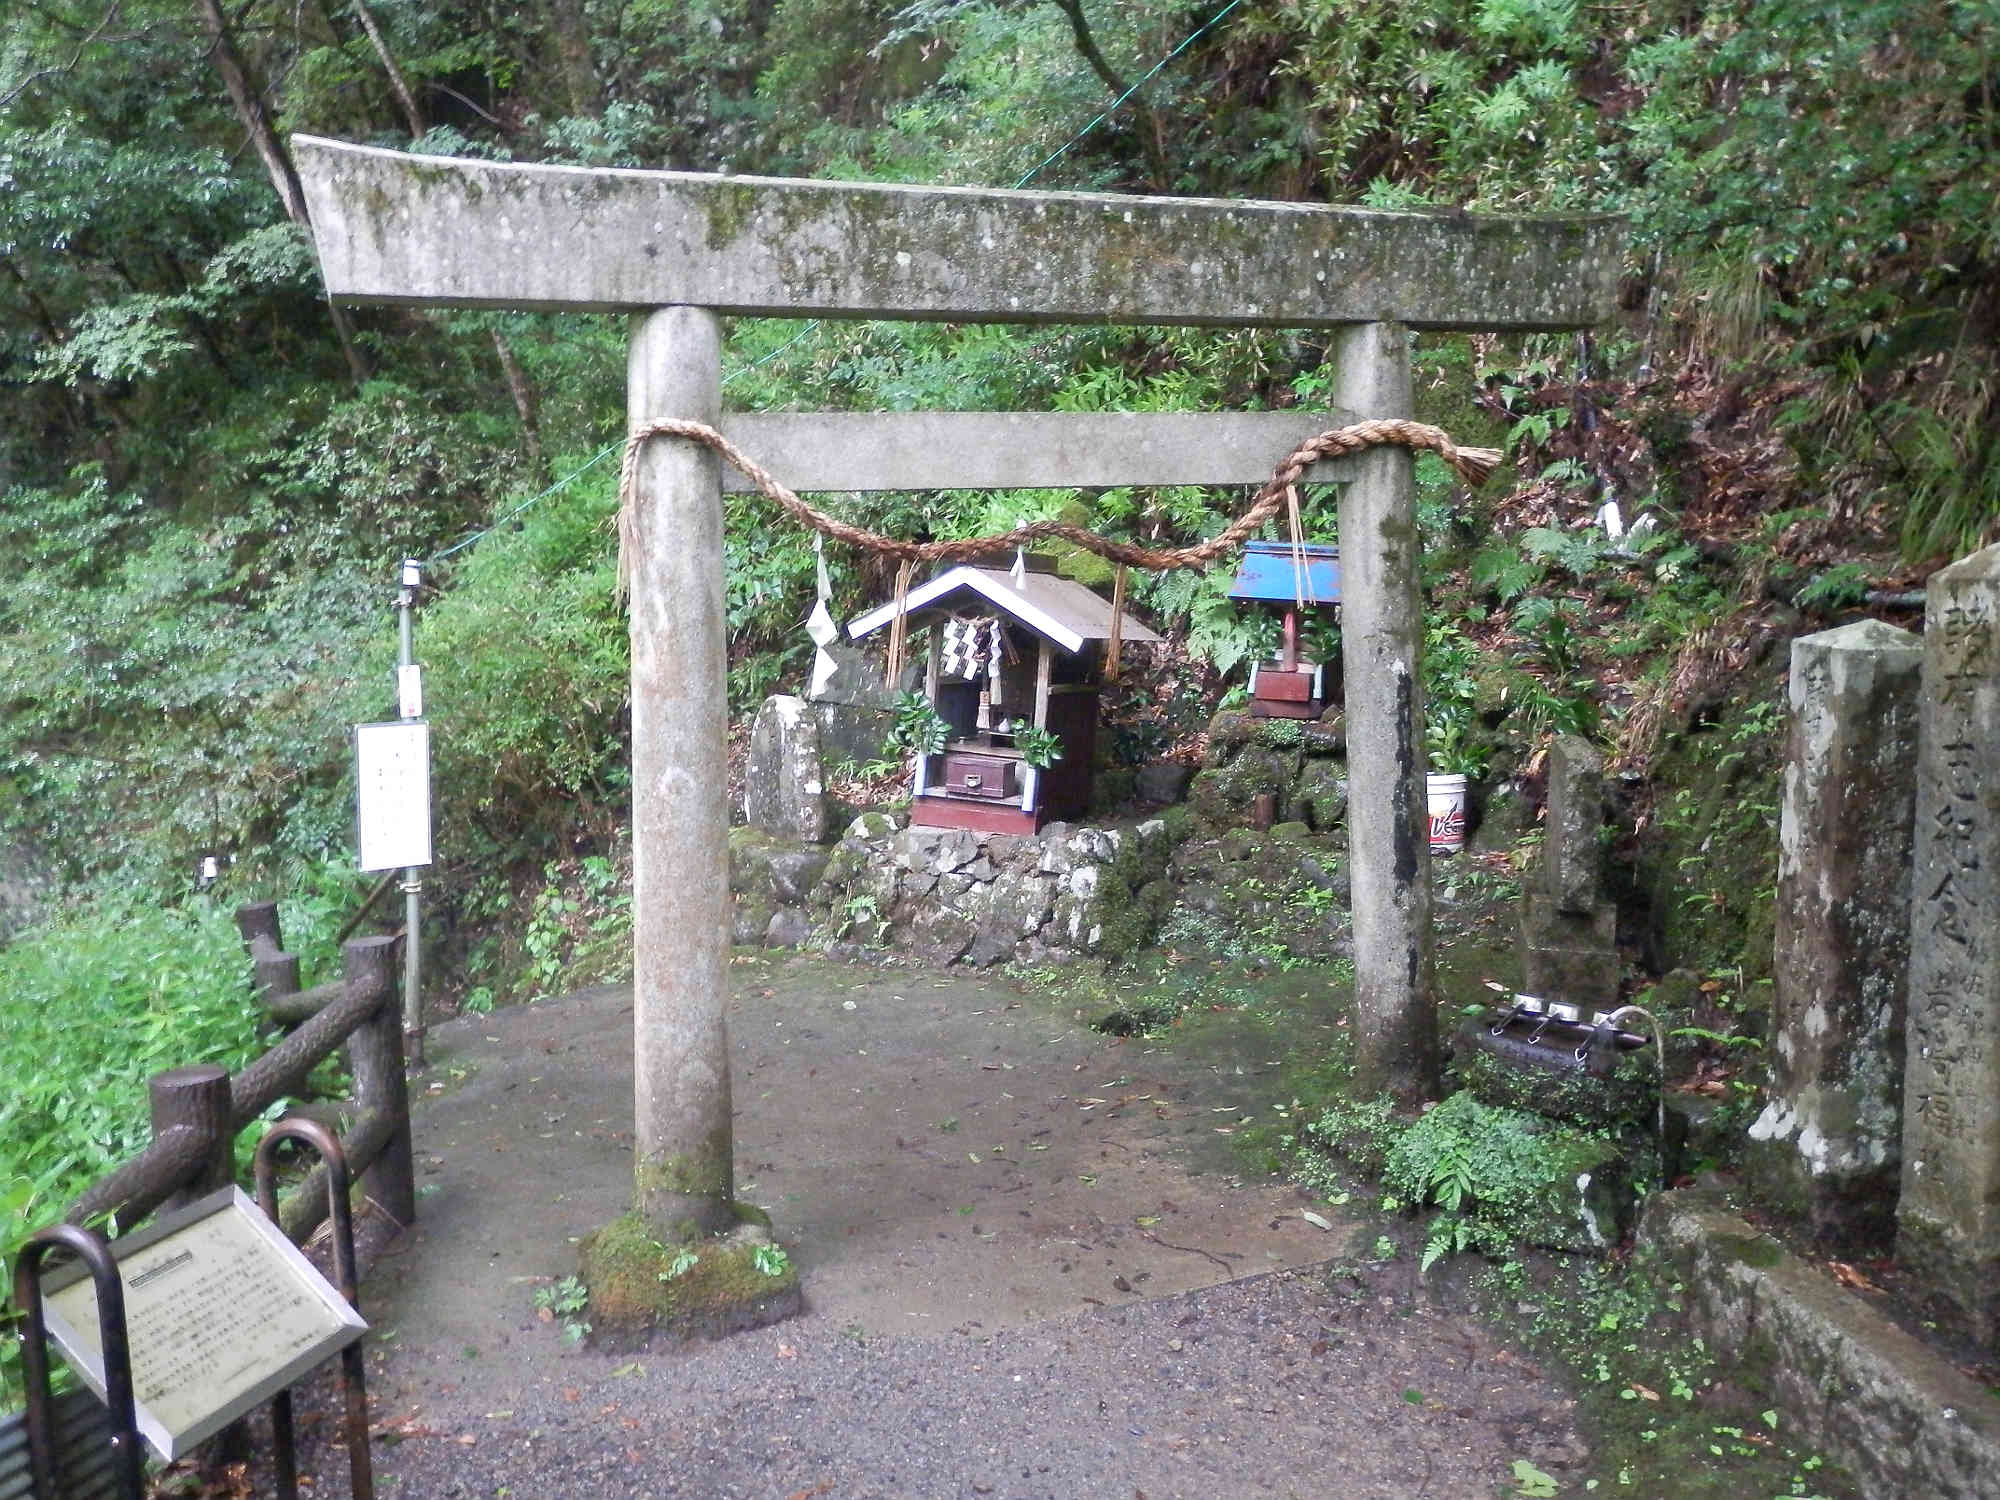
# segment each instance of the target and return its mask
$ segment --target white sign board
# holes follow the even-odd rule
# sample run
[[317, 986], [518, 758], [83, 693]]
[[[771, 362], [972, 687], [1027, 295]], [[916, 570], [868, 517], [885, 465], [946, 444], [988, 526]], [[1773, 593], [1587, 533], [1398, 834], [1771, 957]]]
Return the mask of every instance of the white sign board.
[[[229, 1187], [112, 1244], [123, 1287], [137, 1420], [141, 1434], [160, 1457], [169, 1461], [292, 1383], [362, 1335], [368, 1325], [240, 1189]], [[81, 1269], [51, 1282], [43, 1297], [48, 1329], [68, 1362], [102, 1400], [106, 1389], [94, 1284]]]
[[432, 859], [428, 724], [420, 722], [355, 725], [358, 847], [360, 870], [370, 872], [429, 865]]

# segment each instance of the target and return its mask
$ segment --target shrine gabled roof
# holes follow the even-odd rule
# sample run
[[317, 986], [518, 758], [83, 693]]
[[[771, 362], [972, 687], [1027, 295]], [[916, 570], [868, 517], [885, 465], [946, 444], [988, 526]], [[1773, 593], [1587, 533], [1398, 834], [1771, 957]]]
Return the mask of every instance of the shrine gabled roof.
[[[909, 592], [903, 609], [907, 616], [944, 613], [979, 600], [1072, 654], [1081, 650], [1086, 642], [1108, 640], [1112, 633], [1112, 605], [1084, 584], [1049, 573], [1029, 571], [1017, 578], [1009, 569], [961, 565], [950, 569]], [[860, 639], [894, 620], [898, 610], [893, 600], [853, 620], [847, 629], [851, 638]], [[1119, 635], [1126, 642], [1158, 642], [1161, 638], [1127, 612], [1120, 624]]]

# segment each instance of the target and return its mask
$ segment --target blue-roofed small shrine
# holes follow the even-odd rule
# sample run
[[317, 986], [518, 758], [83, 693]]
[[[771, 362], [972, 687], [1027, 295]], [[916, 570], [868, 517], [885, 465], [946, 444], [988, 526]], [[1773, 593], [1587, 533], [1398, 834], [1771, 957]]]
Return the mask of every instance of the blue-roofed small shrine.
[[1327, 707], [1325, 664], [1301, 660], [1299, 653], [1300, 611], [1320, 607], [1338, 613], [1341, 596], [1339, 549], [1336, 545], [1283, 542], [1252, 541], [1247, 543], [1229, 596], [1235, 600], [1284, 605], [1282, 648], [1278, 661], [1257, 663], [1250, 683], [1252, 715], [1317, 720]]

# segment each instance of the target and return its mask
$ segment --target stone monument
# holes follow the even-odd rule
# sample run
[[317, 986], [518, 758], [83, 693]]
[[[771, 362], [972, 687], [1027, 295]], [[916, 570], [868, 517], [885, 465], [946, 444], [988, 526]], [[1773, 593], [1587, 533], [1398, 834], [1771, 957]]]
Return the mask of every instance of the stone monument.
[[745, 816], [748, 823], [776, 838], [794, 843], [818, 844], [827, 837], [821, 726], [804, 701], [794, 696], [776, 695], [766, 699], [753, 724], [745, 781]]
[[1768, 1104], [1749, 1132], [1751, 1171], [1768, 1194], [1808, 1218], [1817, 1239], [1844, 1251], [1887, 1245], [1893, 1235], [1901, 1156], [1904, 1043], [1909, 957], [1910, 865], [1922, 641], [1882, 621], [1866, 620], [1793, 641], [1789, 681], [1790, 737], [1783, 787], [1776, 913], [1771, 1089]]
[[1901, 1198], [1898, 1207], [1898, 1256], [1916, 1271], [1929, 1290], [1957, 1308], [1987, 1348], [2000, 1348], [2000, 879], [2000, 663], [1995, 621], [2000, 612], [2000, 547], [1995, 545], [1932, 575], [1927, 590], [1914, 837]]
[[1556, 738], [1549, 753], [1547, 806], [1542, 851], [1537, 867], [1523, 888], [1521, 911], [1523, 986], [1528, 994], [1591, 1011], [1611, 1009], [1617, 1002], [1621, 970], [1616, 943], [1617, 908], [1602, 897], [1603, 768], [1600, 753], [1580, 736], [1567, 735]]

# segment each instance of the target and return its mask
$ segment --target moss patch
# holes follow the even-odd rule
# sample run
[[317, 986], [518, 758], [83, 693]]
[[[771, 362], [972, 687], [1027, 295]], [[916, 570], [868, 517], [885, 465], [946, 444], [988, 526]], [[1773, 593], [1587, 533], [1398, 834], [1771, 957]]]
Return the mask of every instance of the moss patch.
[[760, 1223], [744, 1222], [726, 1235], [685, 1244], [663, 1244], [645, 1218], [635, 1212], [624, 1215], [585, 1238], [580, 1247], [580, 1275], [589, 1295], [587, 1315], [594, 1345], [613, 1350], [641, 1349], [661, 1337], [678, 1340], [713, 1338], [779, 1321], [800, 1312], [802, 1301], [798, 1272]]
[[1622, 1054], [1609, 1077], [1598, 1079], [1581, 1068], [1554, 1068], [1512, 1064], [1476, 1045], [1477, 1030], [1491, 1023], [1482, 1017], [1468, 1020], [1455, 1043], [1453, 1069], [1462, 1085], [1482, 1102], [1590, 1125], [1653, 1127], [1658, 1103], [1655, 1054], [1651, 1048]]
[[[699, 1150], [688, 1153], [661, 1153], [644, 1159], [635, 1166], [636, 1210], [658, 1224], [672, 1225], [669, 1238], [691, 1241], [709, 1228], [717, 1228], [718, 1205], [729, 1203], [732, 1154], [730, 1127], [726, 1123], [715, 1130]], [[690, 1216], [686, 1227], [678, 1223], [683, 1214]], [[696, 1217], [707, 1221], [696, 1225]]]

